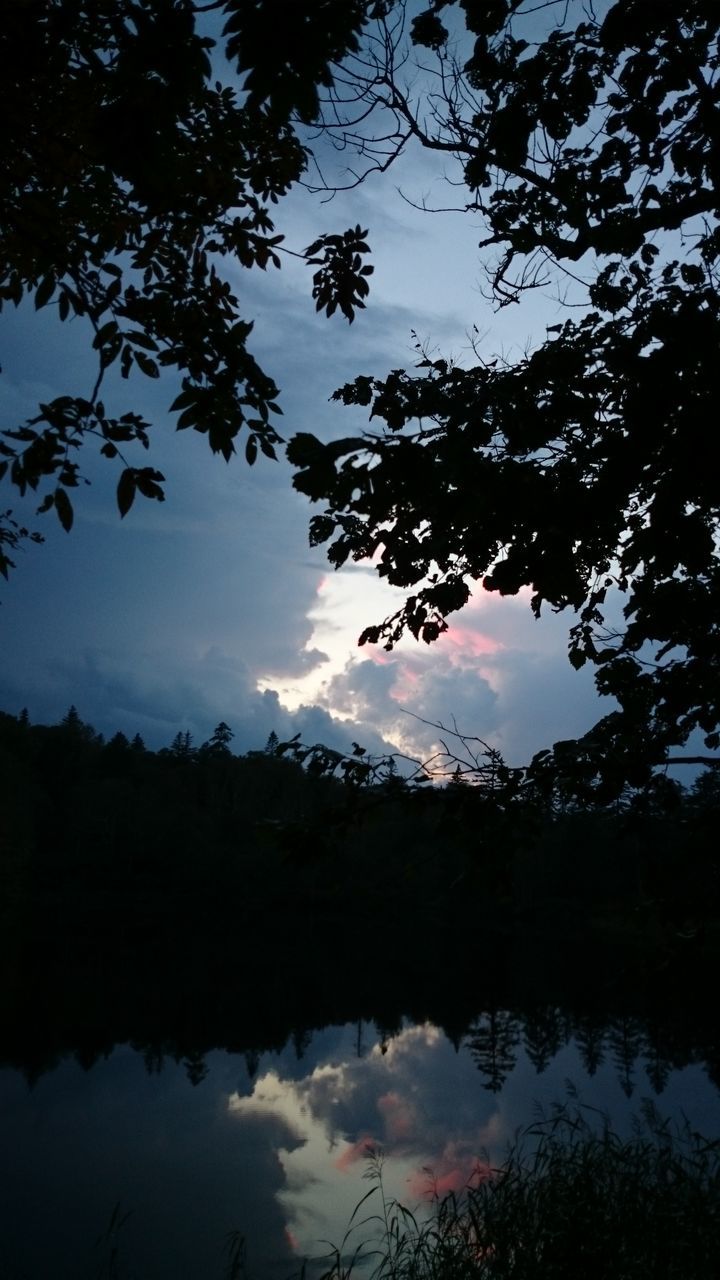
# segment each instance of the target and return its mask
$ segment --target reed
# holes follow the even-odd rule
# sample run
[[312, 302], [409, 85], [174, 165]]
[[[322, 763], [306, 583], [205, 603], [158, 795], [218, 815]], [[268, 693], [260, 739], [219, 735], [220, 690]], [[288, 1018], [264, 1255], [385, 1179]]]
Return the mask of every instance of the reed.
[[[483, 1167], [462, 1194], [431, 1198], [429, 1213], [415, 1212], [384, 1196], [381, 1153], [371, 1153], [366, 1174], [374, 1184], [357, 1207], [343, 1241], [323, 1261], [320, 1280], [347, 1280], [355, 1273], [364, 1280], [644, 1280], [708, 1280], [718, 1274], [720, 1251], [720, 1142], [706, 1140], [685, 1125], [677, 1127], [661, 1119], [649, 1103], [629, 1138], [620, 1138], [602, 1114], [583, 1106], [558, 1106], [518, 1133], [501, 1165]], [[378, 1211], [360, 1218], [374, 1196]]]
[[[354, 1210], [341, 1243], [304, 1262], [295, 1280], [714, 1280], [720, 1273], [720, 1139], [706, 1139], [688, 1126], [662, 1119], [652, 1103], [645, 1103], [629, 1137], [619, 1136], [603, 1113], [580, 1103], [573, 1093], [569, 1103], [554, 1106], [516, 1134], [501, 1163], [483, 1162], [462, 1194], [432, 1195], [415, 1212], [385, 1194], [382, 1151], [369, 1150], [364, 1176], [372, 1184]], [[129, 1215], [117, 1204], [100, 1239], [96, 1280], [129, 1280], [120, 1244]], [[243, 1234], [232, 1230], [225, 1239], [223, 1280], [264, 1280], [247, 1259]], [[17, 1275], [0, 1266], [1, 1278]]]

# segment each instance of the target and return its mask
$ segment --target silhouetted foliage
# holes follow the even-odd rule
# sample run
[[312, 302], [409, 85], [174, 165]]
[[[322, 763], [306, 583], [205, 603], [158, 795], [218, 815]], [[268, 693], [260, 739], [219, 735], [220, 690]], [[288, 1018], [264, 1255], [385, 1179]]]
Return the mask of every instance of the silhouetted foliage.
[[[385, 168], [411, 144], [438, 153], [452, 182], [465, 190], [456, 201], [485, 226], [480, 246], [499, 255], [488, 269], [490, 291], [500, 307], [553, 279], [566, 282], [575, 311], [548, 329], [546, 339], [520, 360], [480, 360], [472, 368], [420, 351], [417, 368], [357, 378], [334, 393], [341, 404], [366, 407], [380, 429], [327, 445], [306, 432], [288, 446], [297, 488], [325, 509], [311, 520], [311, 544], [328, 542], [333, 565], [372, 557], [380, 575], [409, 594], [398, 612], [359, 637], [390, 649], [406, 631], [430, 644], [447, 628], [447, 617], [467, 604], [473, 582], [504, 595], [531, 588], [531, 610], [572, 610], [569, 655], [573, 667], [595, 664], [597, 688], [620, 705], [582, 738], [536, 756], [531, 773], [539, 785], [564, 785], [569, 795], [606, 800], [647, 779], [671, 750], [698, 730], [711, 753], [720, 746], [720, 505], [716, 469], [708, 464], [708, 438], [720, 416], [717, 352], [720, 348], [720, 177], [718, 7], [706, 0], [654, 5], [625, 0], [595, 10], [579, 4], [540, 6], [502, 0], [492, 6], [435, 0], [410, 28], [424, 71], [411, 78], [403, 69], [400, 11], [393, 6], [363, 58], [349, 58], [343, 82], [329, 93], [324, 128], [336, 145], [361, 151], [366, 172]], [[440, 14], [453, 16], [451, 39]]]
[[633, 934], [644, 931], [668, 948], [701, 945], [705, 924], [716, 919], [720, 906], [716, 828], [720, 820], [716, 790], [699, 782], [668, 811], [643, 804], [642, 792], [602, 809], [547, 805], [531, 787], [520, 788], [494, 752], [488, 762], [475, 739], [458, 739], [478, 761], [475, 775], [462, 760], [467, 785], [455, 784], [450, 744], [429, 762], [371, 756], [356, 743], [348, 755], [323, 746], [303, 747], [298, 738], [238, 757], [231, 752], [232, 731], [223, 720], [199, 752], [193, 749], [189, 732], [178, 733], [170, 747], [154, 752], [119, 732], [105, 742], [72, 706], [58, 726], [32, 725], [25, 716], [0, 715], [0, 753], [4, 842], [0, 858], [12, 930], [18, 900], [69, 916], [93, 901], [105, 911], [115, 920], [168, 918], [177, 911], [233, 928], [258, 913], [305, 913], [309, 919], [339, 919], [350, 910], [359, 922], [363, 912], [409, 930], [459, 927], [459, 921], [491, 915], [508, 927], [561, 929], [566, 936], [615, 919]]
[[12, 558], [10, 553], [15, 554], [17, 550], [23, 550], [25, 541], [38, 544], [44, 540], [38, 532], [31, 532], [12, 518], [12, 511], [9, 509], [0, 513], [0, 572], [7, 580], [9, 569], [16, 567], [16, 561]]
[[[164, 476], [153, 467], [133, 465], [127, 445], [149, 446], [151, 425], [134, 404], [114, 415], [107, 411], [100, 392], [108, 370], [155, 379], [171, 369], [183, 380], [172, 406], [179, 427], [205, 433], [212, 450], [229, 460], [243, 434], [245, 459], [252, 465], [259, 451], [273, 459], [280, 438], [276, 426], [278, 388], [247, 347], [252, 327], [219, 265], [226, 258], [246, 268], [279, 266], [284, 236], [276, 231], [271, 209], [301, 177], [309, 160], [297, 126], [317, 116], [319, 88], [333, 85], [333, 64], [354, 49], [371, 5], [365, 0], [335, 0], [280, 6], [273, 0], [225, 0], [209, 4], [167, 0], [148, 6], [129, 0], [34, 0], [9, 6], [0, 29], [0, 106], [3, 123], [3, 164], [0, 182], [0, 306], [31, 299], [36, 309], [52, 307], [61, 321], [81, 323], [97, 365], [86, 388], [69, 387], [24, 424], [1, 432], [0, 470], [22, 494], [45, 486], [40, 511], [54, 509], [64, 530], [73, 524], [71, 493], [83, 479], [77, 454], [90, 441], [120, 467], [116, 502], [123, 517], [138, 495], [162, 501]], [[329, 315], [337, 305], [350, 322], [368, 291], [363, 234], [359, 226], [339, 236], [323, 235], [301, 255], [317, 266], [312, 294]], [[16, 547], [30, 535], [6, 513], [0, 517], [0, 571], [6, 576]]]
[[203, 746], [202, 750], [208, 751], [214, 753], [229, 753], [229, 745], [234, 736], [233, 732], [225, 722], [221, 721], [216, 727], [210, 739]]

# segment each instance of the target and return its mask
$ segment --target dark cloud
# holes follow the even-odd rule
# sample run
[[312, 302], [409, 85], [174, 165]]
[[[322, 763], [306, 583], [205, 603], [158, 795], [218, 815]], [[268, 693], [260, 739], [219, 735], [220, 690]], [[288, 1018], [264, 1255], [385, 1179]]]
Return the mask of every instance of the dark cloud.
[[123, 1048], [88, 1072], [69, 1060], [37, 1083], [31, 1093], [15, 1073], [4, 1072], [0, 1082], [4, 1121], [4, 1167], [0, 1172], [3, 1184], [3, 1265], [18, 1261], [16, 1274], [49, 1275], [65, 1280], [106, 1271], [108, 1251], [95, 1245], [107, 1228], [116, 1205], [131, 1216], [117, 1234], [120, 1274], [152, 1275], [162, 1280], [180, 1275], [221, 1275], [227, 1233], [238, 1228], [247, 1238], [249, 1261], [261, 1274], [288, 1276], [293, 1258], [285, 1234], [285, 1216], [276, 1196], [287, 1180], [277, 1150], [294, 1150], [303, 1139], [281, 1115], [250, 1116], [241, 1128], [229, 1113], [226, 1099], [242, 1067], [219, 1054], [209, 1056], [210, 1075], [195, 1089], [182, 1066], [168, 1061], [159, 1074], [147, 1074], [141, 1056]]
[[190, 731], [197, 745], [208, 738], [220, 720], [225, 720], [234, 731], [233, 749], [239, 753], [262, 748], [271, 732], [286, 740], [298, 733], [306, 744], [322, 743], [339, 751], [349, 751], [359, 736], [368, 750], [383, 755], [394, 748], [374, 727], [331, 715], [325, 707], [309, 704], [290, 712], [274, 689], [259, 690], [248, 664], [214, 645], [193, 657], [174, 648], [126, 651], [118, 647], [99, 649], [88, 648], [72, 656], [52, 655], [33, 672], [31, 696], [24, 681], [7, 673], [0, 677], [0, 706], [14, 713], [26, 705], [33, 722], [56, 723], [74, 702], [82, 718], [107, 736], [119, 730], [132, 737], [138, 731], [150, 748], [168, 745], [178, 731]]

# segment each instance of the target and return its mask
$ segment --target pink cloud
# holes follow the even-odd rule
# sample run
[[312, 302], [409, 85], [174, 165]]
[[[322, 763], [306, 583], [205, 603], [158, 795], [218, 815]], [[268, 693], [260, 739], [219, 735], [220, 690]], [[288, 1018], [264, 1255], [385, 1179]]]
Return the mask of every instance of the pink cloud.
[[412, 698], [414, 691], [421, 683], [423, 677], [422, 673], [413, 670], [406, 664], [404, 664], [398, 674], [398, 678], [390, 692], [390, 697], [397, 702], [402, 702]]
[[505, 604], [512, 601], [518, 601], [525, 605], [529, 602], [534, 593], [532, 588], [528, 586], [522, 586], [514, 596], [503, 596], [497, 591], [488, 591], [480, 581], [472, 585], [470, 598], [465, 606], [465, 610], [475, 610], [486, 609], [494, 604]]
[[284, 1235], [287, 1243], [292, 1251], [296, 1253], [300, 1253], [300, 1242], [288, 1224], [284, 1226]]
[[368, 646], [365, 653], [366, 658], [380, 666], [391, 665], [397, 661], [395, 655], [381, 648], [374, 646]]
[[415, 1110], [410, 1103], [394, 1091], [390, 1091], [377, 1099], [377, 1106], [383, 1117], [385, 1125], [386, 1137], [389, 1143], [407, 1142], [415, 1133], [417, 1129], [417, 1119]]
[[459, 655], [474, 658], [496, 653], [505, 647], [501, 642], [468, 626], [454, 624], [438, 639], [438, 644], [450, 649]]
[[346, 1148], [334, 1162], [334, 1168], [341, 1172], [346, 1172], [359, 1161], [365, 1159], [378, 1148], [379, 1144], [377, 1140], [370, 1135], [364, 1135]]

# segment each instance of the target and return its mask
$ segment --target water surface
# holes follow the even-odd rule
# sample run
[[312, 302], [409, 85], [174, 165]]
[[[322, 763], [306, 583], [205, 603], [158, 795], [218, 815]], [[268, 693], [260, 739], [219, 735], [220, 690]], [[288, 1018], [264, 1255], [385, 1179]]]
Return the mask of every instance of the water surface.
[[178, 1061], [172, 1052], [118, 1046], [92, 1065], [70, 1053], [30, 1083], [20, 1070], [0, 1071], [2, 1215], [0, 1272], [36, 1280], [82, 1280], [108, 1265], [110, 1240], [101, 1240], [117, 1204], [129, 1216], [117, 1234], [119, 1275], [159, 1279], [223, 1276], [228, 1232], [239, 1231], [245, 1236], [250, 1273], [258, 1277], [290, 1277], [305, 1257], [323, 1254], [323, 1240], [339, 1244], [356, 1204], [371, 1187], [369, 1152], [383, 1152], [385, 1191], [415, 1209], [432, 1191], [461, 1190], [480, 1161], [498, 1161], [517, 1128], [567, 1097], [568, 1082], [582, 1101], [607, 1112], [617, 1127], [626, 1132], [648, 1098], [667, 1116], [684, 1117], [705, 1136], [720, 1137], [720, 1097], [700, 1053], [658, 1048], [637, 1019], [619, 1018], [602, 1027], [577, 1028], [559, 1008], [545, 1008], [529, 1019], [498, 1010], [479, 1014], [461, 1035], [428, 1023], [403, 1023], [392, 1035], [365, 1021], [294, 1034], [281, 1051], [212, 1052]]

